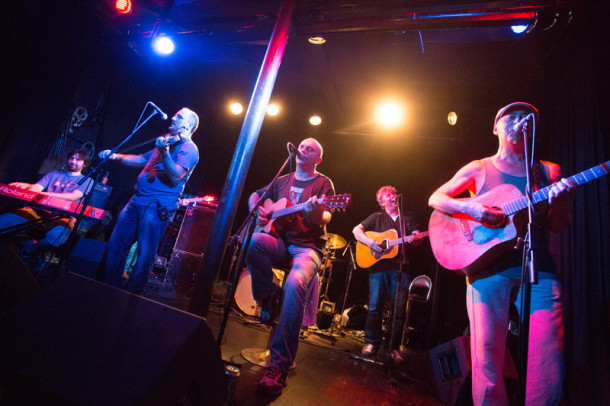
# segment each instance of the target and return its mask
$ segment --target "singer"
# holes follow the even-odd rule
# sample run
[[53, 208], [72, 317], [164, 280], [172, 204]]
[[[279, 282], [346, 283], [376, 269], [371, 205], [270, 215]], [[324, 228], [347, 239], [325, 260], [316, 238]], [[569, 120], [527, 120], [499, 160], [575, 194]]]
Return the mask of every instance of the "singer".
[[[561, 231], [570, 221], [570, 189], [575, 186], [571, 181], [561, 178], [560, 167], [554, 163], [536, 160], [533, 167], [534, 190], [552, 184], [547, 201], [537, 206], [533, 229], [538, 233], [535, 260], [539, 281], [531, 287], [531, 300], [527, 376], [525, 405], [561, 405], [563, 370], [562, 346], [563, 332], [560, 283], [557, 279], [555, 264], [549, 249], [549, 231]], [[470, 324], [472, 371], [472, 390], [474, 405], [509, 405], [503, 374], [509, 319], [509, 307], [513, 301], [521, 313], [522, 246], [497, 257], [489, 266], [475, 274], [467, 277], [467, 307]], [[450, 215], [464, 213], [479, 222], [495, 226], [505, 221], [505, 215], [498, 207], [512, 199], [504, 200], [499, 190], [506, 190], [506, 185], [513, 185], [524, 195], [527, 181], [526, 173], [528, 159], [525, 155], [523, 131], [518, 128], [529, 113], [537, 120], [538, 110], [530, 103], [516, 102], [501, 108], [495, 116], [493, 132], [498, 138], [499, 146], [495, 155], [470, 162], [430, 196], [429, 205], [438, 211]], [[487, 205], [473, 199], [455, 199], [464, 191], [475, 197], [487, 193], [498, 200], [497, 205]]]
[[[395, 363], [402, 363], [403, 359], [399, 351], [406, 314], [406, 304], [410, 280], [407, 271], [408, 261], [404, 261], [403, 271], [399, 282], [400, 264], [403, 259], [401, 253], [392, 258], [382, 259], [369, 268], [369, 307], [365, 327], [365, 343], [361, 354], [374, 357], [383, 343], [385, 352]], [[422, 240], [417, 237], [419, 224], [414, 213], [410, 211], [401, 215], [405, 233], [400, 232], [399, 205], [396, 188], [392, 186], [383, 186], [376, 192], [376, 199], [382, 210], [372, 214], [354, 228], [353, 233], [356, 240], [371, 248], [375, 252], [380, 253], [384, 251], [377, 240], [368, 236], [367, 232], [383, 233], [391, 229], [396, 230], [398, 236], [410, 234], [414, 235], [413, 245], [420, 245]], [[385, 344], [382, 329], [382, 318], [385, 302], [389, 301], [393, 307], [395, 294], [398, 294], [398, 301], [396, 313], [396, 325], [393, 331], [393, 349], [389, 348], [390, 342], [391, 326], [386, 330]]]
[[[155, 148], [141, 155], [113, 154], [111, 158], [127, 166], [144, 167], [137, 179], [136, 192], [121, 212], [107, 246], [107, 258], [105, 280], [108, 284], [126, 289], [137, 294], [141, 293], [152, 269], [157, 247], [167, 226], [170, 214], [178, 208], [178, 203], [187, 182], [199, 158], [199, 152], [191, 137], [198, 127], [199, 119], [196, 113], [187, 108], [182, 108], [172, 118], [168, 134], [157, 139]], [[137, 241], [138, 258], [130, 274], [126, 286], [123, 286], [123, 272], [130, 247]], [[100, 157], [107, 157], [110, 151], [106, 150], [99, 153]]]
[[[321, 146], [313, 137], [302, 141], [299, 147], [299, 155], [296, 159], [296, 171], [277, 179], [267, 196], [263, 196], [266, 188], [259, 189], [249, 197], [248, 202], [251, 211], [262, 196], [276, 202], [282, 199], [295, 203], [306, 203], [303, 211], [294, 213], [283, 228], [274, 227], [274, 235], [258, 232], [253, 234], [247, 255], [246, 262], [252, 276], [252, 290], [254, 298], [261, 303], [261, 321], [271, 324], [280, 313], [279, 321], [271, 342], [269, 366], [260, 381], [257, 389], [260, 393], [278, 395], [282, 392], [288, 372], [295, 359], [309, 289], [313, 287], [312, 281], [320, 269], [324, 256], [323, 251], [326, 245], [326, 225], [331, 219], [331, 213], [317, 198], [334, 195], [334, 187], [331, 180], [317, 171], [317, 165], [321, 163], [323, 151]], [[282, 291], [272, 280], [273, 275], [272, 266], [278, 263], [289, 263], [293, 262], [285, 283], [285, 292], [282, 306]], [[257, 221], [260, 226], [268, 225], [267, 210], [260, 205]]]

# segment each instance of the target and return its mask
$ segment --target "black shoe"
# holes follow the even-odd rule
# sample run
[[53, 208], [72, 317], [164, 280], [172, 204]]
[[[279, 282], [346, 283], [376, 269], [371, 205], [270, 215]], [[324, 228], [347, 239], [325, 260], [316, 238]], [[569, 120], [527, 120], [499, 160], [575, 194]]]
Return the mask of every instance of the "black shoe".
[[260, 319], [262, 323], [267, 324], [271, 324], [275, 321], [279, 314], [281, 310], [282, 299], [283, 295], [283, 289], [278, 288], [274, 294], [262, 300], [261, 299], [261, 304]]
[[257, 388], [257, 392], [268, 395], [280, 395], [283, 389], [287, 385], [286, 380], [287, 374], [280, 371], [272, 367], [269, 367], [259, 382]]

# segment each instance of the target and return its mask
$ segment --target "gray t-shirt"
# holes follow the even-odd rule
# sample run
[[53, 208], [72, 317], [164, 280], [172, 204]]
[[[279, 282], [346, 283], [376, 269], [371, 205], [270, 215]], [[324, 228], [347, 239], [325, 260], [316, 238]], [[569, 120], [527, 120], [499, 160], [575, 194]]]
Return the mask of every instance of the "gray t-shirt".
[[93, 183], [92, 179], [87, 179], [82, 185], [78, 185], [78, 181], [83, 178], [84, 175], [80, 175], [74, 176], [67, 172], [61, 171], [51, 171], [42, 177], [37, 183], [44, 187], [43, 191], [57, 193], [69, 193], [75, 190], [80, 190], [84, 196], [91, 187]]
[[132, 199], [132, 202], [139, 205], [146, 205], [153, 201], [157, 201], [160, 205], [165, 207], [169, 210], [173, 210], [177, 209], [179, 200], [183, 192], [185, 185], [191, 174], [199, 159], [199, 153], [195, 144], [189, 140], [171, 147], [169, 153], [176, 164], [187, 170], [187, 174], [180, 180], [174, 181], [171, 176], [166, 173], [163, 166], [162, 158], [157, 148], [147, 152], [143, 155], [147, 162], [144, 168], [138, 177], [136, 187], [136, 192]]

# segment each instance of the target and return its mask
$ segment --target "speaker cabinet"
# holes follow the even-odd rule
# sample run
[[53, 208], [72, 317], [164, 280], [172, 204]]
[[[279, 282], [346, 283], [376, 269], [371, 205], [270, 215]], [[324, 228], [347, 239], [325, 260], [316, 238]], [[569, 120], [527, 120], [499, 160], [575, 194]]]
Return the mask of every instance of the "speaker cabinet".
[[227, 393], [220, 352], [204, 319], [160, 304], [72, 273], [67, 273], [52, 284], [2, 316], [0, 322], [0, 403], [15, 404], [160, 405], [183, 404], [221, 404], [225, 402]]
[[208, 207], [200, 206], [189, 206], [185, 212], [182, 224], [174, 248], [176, 250], [197, 255], [203, 255], [205, 249], [215, 213], [215, 210]]
[[[427, 362], [430, 367], [427, 371], [427, 376], [423, 378], [428, 384], [430, 391], [436, 394], [440, 401], [449, 406], [467, 404], [472, 404], [471, 390], [472, 386], [471, 375], [472, 367], [471, 363], [470, 336], [462, 336], [454, 339], [429, 350]], [[517, 380], [517, 371], [511, 354], [507, 346], [503, 374], [506, 379]]]
[[0, 242], [0, 263], [2, 264], [0, 272], [0, 312], [15, 306], [24, 301], [39, 290], [40, 288], [38, 283], [26, 265], [13, 251]]
[[106, 242], [92, 239], [81, 238], [78, 241], [74, 249], [71, 253], [66, 263], [66, 267], [68, 271], [93, 279], [97, 279], [100, 265], [103, 259], [106, 247]]

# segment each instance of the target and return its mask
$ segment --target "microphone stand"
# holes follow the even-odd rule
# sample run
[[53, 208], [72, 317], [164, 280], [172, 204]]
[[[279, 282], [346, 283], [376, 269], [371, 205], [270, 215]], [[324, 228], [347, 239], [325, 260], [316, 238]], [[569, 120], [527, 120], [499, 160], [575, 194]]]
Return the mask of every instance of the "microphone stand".
[[523, 127], [524, 148], [526, 164], [526, 174], [527, 178], [526, 187], [526, 195], [528, 203], [528, 213], [529, 219], [526, 238], [523, 242], [525, 251], [523, 258], [521, 288], [522, 295], [521, 300], [521, 309], [519, 331], [518, 359], [517, 405], [525, 405], [526, 397], [527, 368], [529, 329], [531, 301], [531, 285], [538, 283], [537, 272], [535, 264], [535, 252], [539, 247], [539, 228], [535, 222], [535, 213], [532, 195], [534, 185], [532, 181], [532, 170], [535, 163], [533, 153], [535, 138], [535, 117], [532, 115], [534, 121], [532, 141], [532, 150], [531, 155], [529, 151], [527, 132], [527, 120]]
[[79, 211], [75, 214], [76, 222], [71, 230], [70, 235], [62, 251], [62, 255], [60, 255], [60, 270], [67, 255], [73, 248], [78, 237], [76, 232], [84, 216], [84, 214], [91, 200], [95, 184], [98, 180], [100, 175], [99, 168], [123, 145], [132, 138], [135, 133], [155, 115], [159, 113], [154, 108], [152, 113], [142, 122], [141, 121], [145, 111], [150, 102], [148, 102], [145, 106], [133, 130], [122, 142], [112, 149], [110, 153], [105, 157], [91, 170], [79, 180], [77, 184], [81, 185], [89, 179], [95, 177], [95, 179], [90, 190], [86, 191], [82, 199], [83, 204], [79, 207]]
[[406, 263], [405, 246], [405, 226], [403, 216], [403, 207], [402, 209], [403, 202], [402, 193], [399, 196], [399, 202], [398, 211], [399, 227], [401, 231], [401, 259], [399, 269], [398, 277], [393, 300], [393, 309], [391, 326], [392, 326], [389, 343], [388, 355], [388, 366], [391, 367], [394, 361], [391, 356], [392, 350], [393, 350], [396, 324], [396, 317], [398, 306], [399, 291], [401, 286], [403, 268]]
[[[342, 303], [341, 308], [339, 314], [342, 316], [346, 306], [346, 301], [350, 287], [353, 270], [356, 268], [356, 265], [353, 251], [351, 247], [352, 240], [350, 241], [347, 246], [346, 250], [349, 250], [350, 258], [348, 269], [348, 275], [345, 287], [344, 288], [344, 294]], [[345, 256], [345, 250], [343, 254]]]
[[258, 215], [258, 209], [262, 204], [272, 187], [276, 182], [280, 175], [296, 154], [291, 150], [288, 157], [285, 161], [265, 190], [248, 214], [238, 231], [231, 239], [228, 243], [228, 247], [236, 243], [241, 230], [248, 224], [248, 228], [244, 238], [244, 242], [237, 261], [234, 261], [235, 270], [230, 270], [229, 275], [233, 275], [233, 280], [230, 281], [231, 288], [225, 304], [224, 312], [216, 342], [218, 346], [221, 346], [224, 333], [236, 291], [239, 275], [238, 271], [242, 266], [243, 261], [247, 254], [256, 223], [256, 219]]

